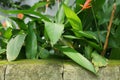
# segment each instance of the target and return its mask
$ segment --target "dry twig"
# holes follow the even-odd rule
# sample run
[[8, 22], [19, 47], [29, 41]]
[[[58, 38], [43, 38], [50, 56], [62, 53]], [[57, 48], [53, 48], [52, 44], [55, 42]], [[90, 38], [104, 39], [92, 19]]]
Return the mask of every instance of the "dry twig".
[[104, 56], [107, 48], [108, 46], [108, 44], [110, 32], [112, 25], [113, 21], [116, 8], [116, 4], [114, 2], [113, 7], [113, 9], [111, 15], [111, 16], [108, 27], [107, 28], [107, 32], [106, 39], [104, 45], [103, 51], [102, 51], [101, 55]]

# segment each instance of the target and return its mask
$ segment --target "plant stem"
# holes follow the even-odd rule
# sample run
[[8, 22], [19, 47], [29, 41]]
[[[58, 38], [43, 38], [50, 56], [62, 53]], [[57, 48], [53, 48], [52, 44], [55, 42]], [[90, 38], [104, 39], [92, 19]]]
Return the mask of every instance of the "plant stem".
[[102, 51], [101, 55], [104, 56], [107, 48], [108, 46], [109, 37], [111, 28], [112, 27], [112, 23], [113, 21], [116, 8], [116, 4], [114, 2], [113, 7], [113, 9], [111, 15], [111, 16], [108, 27], [107, 28], [107, 32], [106, 39], [104, 45], [103, 51]]
[[76, 13], [77, 15], [83, 11], [82, 9], [80, 10]]
[[100, 45], [101, 47], [102, 45], [102, 43], [100, 37], [100, 31], [98, 27], [97, 21], [95, 17], [95, 13], [92, 7], [92, 11], [95, 22], [95, 25], [97, 30], [97, 34]]

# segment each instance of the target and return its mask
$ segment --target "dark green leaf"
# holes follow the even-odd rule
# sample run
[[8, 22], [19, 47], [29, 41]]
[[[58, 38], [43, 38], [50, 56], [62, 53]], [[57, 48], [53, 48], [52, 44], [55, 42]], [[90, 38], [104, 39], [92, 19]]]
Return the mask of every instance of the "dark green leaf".
[[85, 57], [90, 60], [91, 60], [91, 54], [93, 50], [94, 49], [90, 46], [85, 46]]
[[1, 46], [0, 49], [0, 54], [4, 53], [6, 50], [7, 49], [1, 49]]
[[34, 22], [29, 22], [28, 25], [28, 34], [26, 38], [26, 57], [29, 59], [35, 59], [37, 55], [37, 38], [35, 33], [34, 30], [35, 25]]
[[103, 50], [101, 49], [103, 48], [99, 46], [101, 45], [95, 43], [95, 42], [90, 41], [86, 40], [84, 41], [86, 42], [92, 47], [99, 51]]
[[43, 59], [48, 58], [50, 54], [49, 51], [41, 47], [40, 48], [39, 57]]
[[19, 28], [23, 30], [27, 30], [27, 27], [23, 20], [21, 20], [18, 18], [14, 17], [10, 17], [10, 19], [14, 20], [17, 24]]

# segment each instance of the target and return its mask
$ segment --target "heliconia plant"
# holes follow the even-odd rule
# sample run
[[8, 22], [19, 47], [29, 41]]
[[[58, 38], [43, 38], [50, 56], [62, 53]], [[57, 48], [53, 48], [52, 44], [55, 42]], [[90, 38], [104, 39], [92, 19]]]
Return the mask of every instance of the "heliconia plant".
[[[5, 23], [2, 23], [2, 29], [0, 26], [0, 39], [5, 45], [4, 47], [0, 45], [0, 55], [5, 52], [7, 60], [10, 61], [17, 60], [21, 55], [22, 59], [24, 57], [28, 59], [41, 59], [54, 57], [59, 56], [63, 58], [69, 58], [81, 66], [97, 75], [98, 68], [107, 65], [107, 59], [103, 56], [100, 55], [103, 49], [103, 45], [105, 40], [105, 36], [101, 36], [104, 31], [101, 31], [98, 23], [102, 24], [102, 22], [98, 19], [101, 19], [101, 15], [97, 15], [101, 12], [98, 10], [100, 5], [101, 6], [105, 5], [105, 0], [102, 0], [100, 4], [97, 9], [96, 3], [100, 2], [101, 1], [86, 0], [76, 0], [76, 7], [70, 6], [69, 4], [69, 0], [66, 0], [62, 1], [57, 12], [55, 16], [51, 16], [43, 14], [42, 13], [37, 11], [38, 8], [46, 6], [48, 7], [51, 3], [49, 1], [45, 2], [39, 2], [34, 5], [28, 9], [26, 10], [6, 10], [0, 9], [0, 11], [9, 15], [10, 14], [14, 14], [14, 16], [9, 16], [7, 22], [9, 22], [9, 25]], [[117, 30], [116, 34], [119, 33]], [[99, 12], [97, 12], [93, 11], [95, 10]], [[108, 47], [111, 44], [109, 43]], [[114, 50], [115, 49], [111, 50], [114, 51]]]

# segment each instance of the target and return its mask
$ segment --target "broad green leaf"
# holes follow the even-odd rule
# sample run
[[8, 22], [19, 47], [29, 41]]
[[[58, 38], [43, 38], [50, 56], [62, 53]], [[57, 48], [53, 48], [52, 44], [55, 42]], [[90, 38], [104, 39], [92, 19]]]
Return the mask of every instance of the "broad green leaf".
[[81, 21], [75, 12], [68, 7], [68, 6], [64, 4], [63, 6], [65, 14], [73, 29], [78, 31], [82, 31], [82, 25]]
[[94, 68], [94, 67], [91, 62], [90, 62], [84, 57], [79, 53], [73, 49], [69, 47], [65, 46], [61, 46], [63, 47], [58, 47], [59, 50], [63, 52], [63, 54], [64, 54], [70, 58], [77, 63], [88, 70], [96, 74], [96, 72]]
[[34, 31], [35, 23], [33, 22], [29, 22], [28, 25], [28, 34], [26, 38], [26, 57], [29, 59], [35, 59], [37, 54], [37, 39], [36, 35]]
[[10, 19], [14, 20], [17, 24], [19, 28], [23, 30], [27, 30], [27, 27], [23, 20], [21, 20], [15, 17], [10, 17]]
[[60, 39], [61, 35], [62, 34], [64, 29], [64, 25], [62, 24], [53, 23], [45, 21], [45, 30], [50, 40], [52, 45], [53, 45]]
[[[60, 23], [60, 24], [64, 23], [65, 18], [64, 20], [65, 17], [64, 8], [63, 10], [63, 5], [62, 3], [57, 13], [56, 18], [56, 23]], [[64, 0], [64, 4], [68, 5], [69, 4], [69, 0]]]
[[99, 67], [102, 67], [107, 65], [108, 64], [107, 59], [98, 54], [96, 51], [93, 51], [91, 54], [92, 59], [92, 63], [93, 63], [96, 69], [97, 72], [99, 69]]
[[18, 56], [20, 52], [22, 46], [24, 42], [26, 35], [27, 34], [19, 34], [14, 38], [13, 38], [8, 42], [6, 52], [8, 61], [10, 61], [15, 60]]
[[46, 2], [39, 2], [37, 3], [30, 8], [30, 10], [34, 11], [35, 10], [40, 7], [42, 7], [46, 5], [48, 3]]

